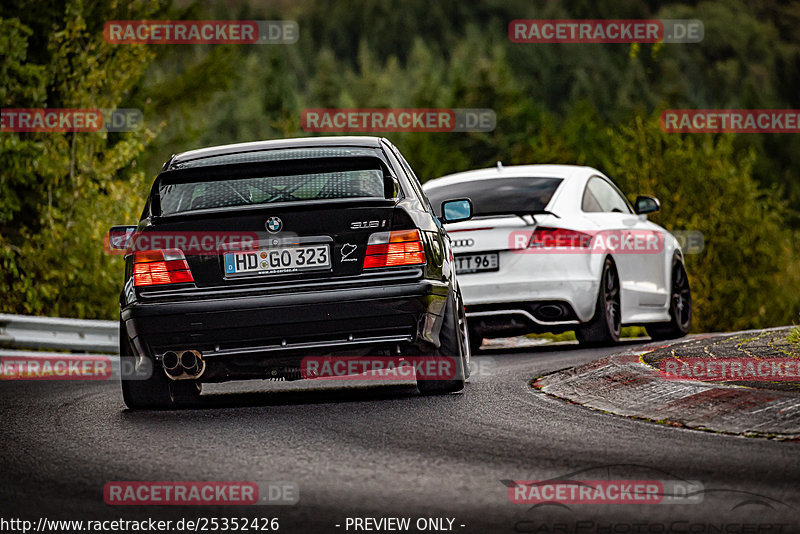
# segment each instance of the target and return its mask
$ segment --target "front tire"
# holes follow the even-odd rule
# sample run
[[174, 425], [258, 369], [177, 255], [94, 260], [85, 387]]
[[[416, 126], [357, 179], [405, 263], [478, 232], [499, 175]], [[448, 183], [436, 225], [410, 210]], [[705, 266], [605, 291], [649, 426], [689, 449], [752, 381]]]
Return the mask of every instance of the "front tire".
[[647, 334], [654, 340], [676, 339], [687, 335], [691, 327], [692, 311], [691, 292], [687, 274], [682, 261], [677, 257], [673, 259], [671, 278], [670, 305], [670, 318], [668, 322], [646, 325]]
[[605, 258], [594, 316], [590, 322], [575, 331], [576, 337], [580, 344], [588, 346], [604, 346], [619, 342], [621, 326], [620, 281], [612, 258]]

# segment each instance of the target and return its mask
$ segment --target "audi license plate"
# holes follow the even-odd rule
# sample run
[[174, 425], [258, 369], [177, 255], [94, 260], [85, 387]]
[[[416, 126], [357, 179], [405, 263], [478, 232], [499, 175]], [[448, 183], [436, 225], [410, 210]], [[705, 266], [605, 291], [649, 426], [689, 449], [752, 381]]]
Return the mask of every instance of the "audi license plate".
[[245, 275], [274, 274], [331, 269], [330, 246], [326, 244], [316, 245], [262, 249], [255, 251], [224, 254], [225, 272], [227, 276]]
[[455, 257], [457, 274], [462, 274], [480, 272], [487, 272], [499, 270], [499, 261], [498, 252], [490, 253], [467, 255], [460, 255]]

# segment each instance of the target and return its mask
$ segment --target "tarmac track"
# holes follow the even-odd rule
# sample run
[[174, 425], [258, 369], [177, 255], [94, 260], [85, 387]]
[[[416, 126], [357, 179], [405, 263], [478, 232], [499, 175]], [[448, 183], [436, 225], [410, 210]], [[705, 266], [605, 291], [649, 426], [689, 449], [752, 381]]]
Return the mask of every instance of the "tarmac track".
[[[550, 397], [529, 387], [529, 379], [632, 348], [630, 342], [621, 348], [583, 349], [570, 344], [484, 350], [473, 359], [477, 369], [463, 394], [434, 397], [420, 397], [413, 386], [372, 384], [361, 386], [314, 382], [290, 383], [251, 382], [219, 385], [204, 390], [204, 409], [158, 412], [132, 412], [125, 409], [117, 382], [6, 381], [0, 384], [0, 519], [108, 519], [260, 517], [278, 518], [281, 532], [357, 532], [346, 518], [409, 517], [414, 533], [419, 518], [450, 518], [453, 532], [800, 532], [800, 460], [798, 444], [693, 431], [610, 415]], [[289, 481], [299, 486], [299, 503], [285, 506], [111, 506], [104, 503], [103, 487], [109, 481]], [[518, 504], [509, 500], [508, 480], [661, 480], [700, 483], [692, 504], [578, 504], [572, 503]]]

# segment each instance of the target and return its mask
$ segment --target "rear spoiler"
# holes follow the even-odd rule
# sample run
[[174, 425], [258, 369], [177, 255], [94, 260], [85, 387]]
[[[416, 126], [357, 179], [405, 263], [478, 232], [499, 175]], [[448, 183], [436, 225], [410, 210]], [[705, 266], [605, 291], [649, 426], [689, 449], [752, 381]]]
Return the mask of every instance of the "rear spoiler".
[[524, 220], [524, 216], [546, 215], [550, 215], [558, 218], [562, 218], [554, 212], [547, 210], [510, 210], [511, 211], [488, 212], [490, 213], [479, 212], [474, 215], [474, 217], [486, 217], [509, 216], [516, 216]]

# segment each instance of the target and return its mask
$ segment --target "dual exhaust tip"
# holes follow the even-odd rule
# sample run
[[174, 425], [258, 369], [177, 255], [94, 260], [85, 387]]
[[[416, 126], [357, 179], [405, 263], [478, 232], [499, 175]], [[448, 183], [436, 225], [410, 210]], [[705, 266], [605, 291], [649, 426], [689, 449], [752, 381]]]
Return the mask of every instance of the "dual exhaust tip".
[[181, 380], [196, 379], [200, 377], [205, 370], [205, 362], [200, 351], [194, 350], [184, 350], [180, 351], [169, 351], [165, 352], [162, 358], [162, 362], [165, 373], [171, 380]]

